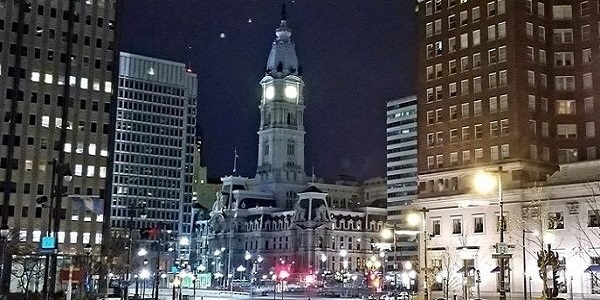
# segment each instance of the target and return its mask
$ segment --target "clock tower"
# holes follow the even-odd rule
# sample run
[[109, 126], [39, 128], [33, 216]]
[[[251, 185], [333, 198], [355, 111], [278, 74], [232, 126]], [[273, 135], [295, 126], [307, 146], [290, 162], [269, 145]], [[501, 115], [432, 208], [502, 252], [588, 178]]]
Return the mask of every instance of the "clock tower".
[[259, 106], [261, 117], [260, 127], [258, 133], [259, 138], [258, 153], [258, 162], [256, 178], [258, 184], [263, 186], [268, 185], [278, 194], [282, 188], [275, 188], [273, 184], [288, 183], [288, 189], [297, 190], [291, 187], [297, 185], [306, 186], [306, 177], [304, 169], [304, 138], [305, 132], [303, 124], [304, 101], [303, 94], [304, 83], [302, 79], [294, 44], [290, 38], [292, 32], [287, 23], [285, 4], [282, 8], [282, 16], [280, 25], [276, 31], [276, 37], [269, 55], [264, 78], [260, 82], [262, 90], [262, 95]]

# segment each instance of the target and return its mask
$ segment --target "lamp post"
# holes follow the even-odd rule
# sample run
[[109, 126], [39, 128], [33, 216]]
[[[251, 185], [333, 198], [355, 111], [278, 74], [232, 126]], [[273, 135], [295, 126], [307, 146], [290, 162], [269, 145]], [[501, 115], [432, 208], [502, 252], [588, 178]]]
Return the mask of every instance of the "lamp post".
[[146, 283], [146, 281], [149, 277], [150, 279], [150, 273], [146, 267], [147, 263], [147, 260], [145, 260], [144, 263], [144, 269], [142, 269], [139, 276], [142, 280], [142, 299], [145, 299]]
[[[499, 261], [500, 280], [499, 299], [504, 300], [506, 299], [506, 286], [505, 282], [506, 276], [505, 253], [507, 250], [507, 246], [504, 242], [505, 220], [504, 216], [503, 193], [502, 174], [506, 173], [508, 172], [503, 170], [502, 166], [498, 166], [497, 170], [486, 171], [476, 175], [475, 178], [474, 186], [478, 191], [483, 192], [490, 191], [495, 188], [497, 189], [497, 197], [500, 209], [500, 240], [496, 247], [496, 251], [498, 255]], [[490, 173], [496, 176], [489, 176]]]
[[131, 260], [133, 244], [133, 237], [132, 237], [134, 217], [134, 212], [141, 211], [140, 216], [143, 219], [145, 219], [147, 215], [146, 212], [146, 203], [143, 201], [141, 205], [133, 204], [128, 206], [129, 221], [128, 232], [128, 249], [127, 264], [125, 280], [124, 297], [125, 300], [128, 300], [129, 295], [128, 291], [130, 283], [131, 271]]
[[244, 256], [245, 262], [246, 260], [245, 267], [246, 269], [251, 272], [253, 270], [251, 270], [249, 265], [249, 261], [252, 257], [252, 254], [250, 252], [246, 251]]
[[[59, 163], [55, 158], [51, 163], [51, 181], [52, 187], [50, 197], [42, 196], [36, 199], [37, 204], [43, 205], [49, 201], [48, 208], [48, 220], [46, 236], [48, 237], [53, 236], [54, 242], [54, 248], [58, 247], [57, 235], [59, 230], [60, 220], [54, 220], [60, 217], [60, 204], [66, 191], [65, 187], [72, 181], [73, 177], [69, 164]], [[55, 289], [56, 275], [57, 260], [56, 254], [48, 253], [45, 258], [43, 290], [46, 300]], [[50, 282], [52, 285], [48, 286]], [[52, 227], [54, 224], [54, 230]]]
[[0, 263], [0, 296], [4, 297], [6, 292], [4, 288], [4, 276], [6, 271], [4, 266], [6, 255], [7, 249], [6, 244], [8, 240], [8, 237], [10, 233], [10, 229], [8, 225], [3, 225], [1, 226], [0, 227], [0, 237], [1, 249], [2, 255]]
[[420, 217], [417, 213], [412, 213], [407, 216], [407, 221], [409, 225], [414, 226], [421, 226], [420, 230], [422, 234], [423, 248], [423, 266], [424, 292], [424, 300], [429, 300], [429, 292], [428, 273], [429, 271], [428, 266], [428, 262], [427, 253], [428, 255], [427, 243], [429, 236], [427, 231], [426, 220], [426, 215], [429, 210], [424, 207], [420, 210], [417, 211], [422, 213]]

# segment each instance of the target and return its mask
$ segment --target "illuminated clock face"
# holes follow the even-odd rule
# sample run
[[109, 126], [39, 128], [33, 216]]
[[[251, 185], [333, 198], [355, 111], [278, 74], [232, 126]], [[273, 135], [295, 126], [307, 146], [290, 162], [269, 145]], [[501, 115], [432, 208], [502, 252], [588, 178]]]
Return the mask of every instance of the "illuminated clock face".
[[288, 98], [292, 99], [297, 97], [298, 95], [298, 90], [296, 86], [288, 85], [285, 89], [285, 96]]
[[275, 90], [273, 86], [268, 86], [265, 91], [265, 95], [266, 99], [270, 100], [274, 98], [275, 92]]

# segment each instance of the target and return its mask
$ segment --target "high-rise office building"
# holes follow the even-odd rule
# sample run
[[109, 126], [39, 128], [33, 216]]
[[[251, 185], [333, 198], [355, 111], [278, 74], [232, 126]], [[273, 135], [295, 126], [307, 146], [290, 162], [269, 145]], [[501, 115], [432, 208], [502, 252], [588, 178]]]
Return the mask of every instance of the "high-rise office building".
[[388, 221], [395, 223], [400, 223], [400, 216], [410, 203], [416, 198], [417, 193], [417, 101], [416, 96], [410, 96], [404, 98], [393, 100], [387, 102], [387, 126], [386, 130], [387, 136], [387, 181], [388, 193], [387, 197], [388, 217]]
[[420, 194], [451, 193], [469, 188], [468, 169], [501, 163], [510, 173], [512, 182], [524, 182], [541, 180], [556, 169], [556, 164], [596, 159], [600, 136], [596, 134], [600, 112], [598, 102], [600, 85], [596, 80], [600, 75], [592, 63], [600, 57], [598, 31], [598, 3], [594, 1], [553, 0], [549, 1], [527, 0], [522, 1], [490, 0], [419, 0], [418, 5], [419, 31], [419, 76], [418, 83], [419, 160]]
[[116, 121], [113, 190], [111, 213], [111, 224], [113, 229], [133, 229], [137, 231], [145, 227], [163, 228], [177, 232], [180, 238], [189, 237], [192, 228], [191, 219], [193, 160], [195, 148], [196, 101], [197, 97], [197, 76], [182, 63], [121, 52], [120, 56], [118, 86], [118, 102]]
[[[387, 126], [386, 130], [387, 142], [387, 210], [388, 214], [387, 221], [397, 229], [408, 229], [406, 218], [412, 207], [410, 206], [417, 197], [417, 103], [416, 95], [393, 100], [387, 102]], [[405, 265], [399, 262], [412, 261], [418, 255], [417, 246], [414, 236], [396, 235], [395, 244], [392, 248], [395, 257], [393, 261], [395, 271]]]
[[[0, 191], [2, 195], [2, 225], [8, 226], [21, 242], [37, 244], [48, 234], [57, 238], [59, 253], [68, 255], [81, 251], [82, 245], [91, 244], [95, 253], [102, 242], [103, 203], [111, 194], [105, 194], [109, 151], [110, 107], [113, 88], [114, 23], [116, 1], [72, 1], [0, 1], [0, 102], [2, 144], [0, 148]], [[49, 203], [58, 207], [51, 223]], [[71, 181], [63, 180], [64, 175], [73, 175]], [[41, 290], [43, 280], [35, 290]], [[51, 283], [55, 272], [50, 272]]]

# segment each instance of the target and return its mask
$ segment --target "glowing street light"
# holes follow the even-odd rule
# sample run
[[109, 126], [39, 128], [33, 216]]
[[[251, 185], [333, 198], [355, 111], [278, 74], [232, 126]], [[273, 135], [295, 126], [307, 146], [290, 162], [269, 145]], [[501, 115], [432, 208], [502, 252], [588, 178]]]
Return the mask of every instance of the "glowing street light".
[[148, 254], [147, 250], [144, 248], [140, 248], [137, 253], [137, 255], [141, 257], [142, 256], [144, 256]]
[[393, 237], [393, 232], [392, 230], [388, 228], [384, 228], [381, 232], [381, 235], [383, 239], [387, 240]]

